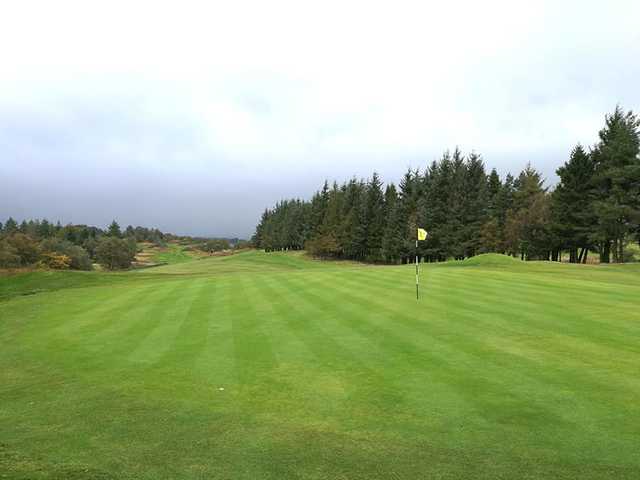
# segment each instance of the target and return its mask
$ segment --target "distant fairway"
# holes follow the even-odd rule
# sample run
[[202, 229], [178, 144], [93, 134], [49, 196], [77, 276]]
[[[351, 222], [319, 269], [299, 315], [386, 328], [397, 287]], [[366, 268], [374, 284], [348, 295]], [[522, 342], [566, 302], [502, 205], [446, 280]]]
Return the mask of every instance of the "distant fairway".
[[519, 262], [490, 255], [458, 263], [422, 266], [422, 300], [415, 301], [412, 266], [380, 267], [306, 260], [301, 254], [267, 254], [250, 252], [229, 257], [213, 258], [118, 274], [72, 272], [0, 277], [0, 478], [19, 479], [170, 479], [395, 479], [442, 478], [565, 479], [640, 478], [640, 266], [584, 266]]

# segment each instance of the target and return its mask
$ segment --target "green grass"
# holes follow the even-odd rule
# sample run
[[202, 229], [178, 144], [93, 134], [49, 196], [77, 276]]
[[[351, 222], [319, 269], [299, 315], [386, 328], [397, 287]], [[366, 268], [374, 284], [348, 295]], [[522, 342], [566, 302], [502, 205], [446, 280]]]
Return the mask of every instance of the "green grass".
[[172, 264], [188, 262], [194, 260], [195, 257], [187, 251], [185, 251], [183, 246], [176, 244], [167, 244], [167, 248], [163, 251], [159, 251], [153, 255], [153, 261], [157, 263], [168, 264]]
[[422, 267], [422, 300], [414, 300], [413, 266], [377, 267], [348, 263], [311, 261], [299, 254], [266, 254], [252, 252], [125, 273], [33, 273], [0, 278], [0, 478], [19, 479], [220, 479], [389, 479], [400, 478], [479, 479], [619, 479], [640, 477], [640, 265], [599, 266], [520, 262], [496, 257]]

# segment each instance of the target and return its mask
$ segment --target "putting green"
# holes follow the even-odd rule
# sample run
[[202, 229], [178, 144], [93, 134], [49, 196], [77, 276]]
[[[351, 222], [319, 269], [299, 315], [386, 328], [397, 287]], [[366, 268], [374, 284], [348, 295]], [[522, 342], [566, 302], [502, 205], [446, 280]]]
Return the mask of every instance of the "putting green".
[[413, 266], [384, 267], [307, 260], [300, 254], [250, 252], [229, 257], [211, 258], [121, 274], [91, 272], [35, 273], [0, 278], [0, 478], [282, 479], [499, 478], [511, 479], [640, 478], [640, 266], [585, 266], [519, 262], [490, 255], [465, 262], [422, 266], [422, 300], [414, 300]]

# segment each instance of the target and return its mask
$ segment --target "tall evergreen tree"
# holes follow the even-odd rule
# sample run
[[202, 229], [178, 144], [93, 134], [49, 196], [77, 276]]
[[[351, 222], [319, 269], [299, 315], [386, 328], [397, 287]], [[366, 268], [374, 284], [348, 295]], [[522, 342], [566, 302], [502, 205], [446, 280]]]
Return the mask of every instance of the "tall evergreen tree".
[[390, 263], [398, 263], [401, 258], [403, 240], [401, 233], [403, 230], [403, 224], [397, 190], [394, 184], [389, 184], [385, 191], [385, 226], [382, 244], [382, 255], [385, 262]]
[[467, 161], [464, 183], [464, 190], [462, 210], [463, 227], [462, 228], [462, 239], [463, 255], [466, 257], [474, 256], [481, 249], [481, 227], [486, 221], [488, 213], [488, 202], [487, 179], [484, 167], [484, 163], [479, 155], [471, 153]]
[[551, 250], [549, 243], [550, 231], [549, 225], [550, 213], [550, 204], [546, 188], [544, 188], [544, 180], [539, 172], [528, 163], [526, 167], [520, 174], [514, 183], [515, 188], [513, 196], [513, 208], [508, 211], [505, 227], [505, 240], [509, 252], [514, 255], [519, 255], [523, 260], [545, 259], [549, 258]]
[[556, 172], [560, 180], [552, 195], [552, 205], [553, 227], [561, 242], [562, 248], [569, 251], [569, 259], [570, 263], [586, 262], [588, 251], [591, 245], [591, 239], [595, 233], [596, 219], [593, 209], [592, 191], [594, 176], [594, 164], [592, 158], [579, 143], [572, 151], [568, 162], [558, 168]]
[[614, 113], [606, 116], [605, 126], [599, 133], [600, 140], [592, 152], [595, 166], [594, 185], [594, 209], [598, 219], [597, 224], [596, 237], [600, 246], [600, 262], [609, 263], [612, 252], [614, 261], [619, 262], [623, 261], [623, 250], [626, 239], [629, 235], [636, 232], [640, 221], [640, 160], [638, 156], [640, 152], [640, 138], [639, 134], [640, 120], [630, 111], [625, 114], [620, 107], [616, 107]]
[[384, 195], [382, 189], [382, 183], [378, 174], [375, 171], [366, 188], [365, 224], [366, 246], [366, 256], [368, 260], [375, 262], [382, 260], [382, 247], [385, 225], [384, 211], [385, 209]]

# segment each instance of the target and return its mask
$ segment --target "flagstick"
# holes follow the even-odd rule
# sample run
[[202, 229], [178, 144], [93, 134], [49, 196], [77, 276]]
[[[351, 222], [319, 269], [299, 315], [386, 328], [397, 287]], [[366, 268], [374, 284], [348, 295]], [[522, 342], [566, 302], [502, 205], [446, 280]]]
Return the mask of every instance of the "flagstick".
[[419, 287], [418, 266], [418, 241], [417, 238], [415, 243], [416, 245], [415, 265], [416, 279], [416, 300], [420, 299], [419, 298]]

